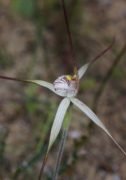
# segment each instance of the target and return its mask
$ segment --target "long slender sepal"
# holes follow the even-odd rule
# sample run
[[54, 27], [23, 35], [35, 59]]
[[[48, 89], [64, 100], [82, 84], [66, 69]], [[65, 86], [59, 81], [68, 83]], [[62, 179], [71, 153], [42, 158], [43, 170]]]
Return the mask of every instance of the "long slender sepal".
[[0, 74], [0, 78], [2, 79], [16, 81], [26, 83], [33, 83], [43, 87], [47, 87], [45, 88], [49, 89], [55, 93], [54, 87], [53, 84], [50, 83], [45, 81], [39, 80], [24, 80], [16, 78], [9, 77], [5, 76], [1, 76]]
[[21, 82], [26, 83], [30, 83], [26, 80], [24, 80], [16, 78], [5, 76], [0, 75], [0, 79], [3, 79], [8, 80]]
[[42, 80], [27, 80], [27, 82], [33, 83], [39, 85], [48, 89], [54, 92], [55, 94], [55, 92], [53, 84]]
[[80, 80], [86, 72], [89, 67], [90, 66], [98, 59], [111, 49], [115, 41], [115, 39], [113, 39], [112, 43], [99, 54], [88, 63], [82, 66], [78, 71], [78, 76]]
[[90, 65], [93, 63], [107, 52], [110, 50], [115, 42], [115, 38], [114, 37], [110, 45], [101, 52], [99, 53], [101, 54], [99, 54], [94, 58], [90, 61]]
[[67, 110], [70, 104], [70, 99], [68, 98], [64, 98], [61, 102], [59, 106], [54, 120], [51, 131], [49, 143], [47, 153], [47, 155], [49, 151], [54, 142], [58, 135], [62, 125], [63, 121], [64, 118]]
[[74, 74], [77, 74], [76, 65], [76, 59], [74, 50], [72, 38], [69, 24], [68, 15], [65, 4], [64, 0], [60, 0], [63, 12], [65, 22], [68, 38], [70, 48], [70, 52], [72, 57], [73, 71]]
[[126, 153], [123, 149], [118, 143], [112, 136], [104, 125], [101, 121], [94, 113], [90, 108], [78, 99], [76, 98], [71, 98], [71, 100], [73, 103], [75, 105], [83, 112], [96, 124], [104, 130], [109, 136], [121, 151], [126, 157]]

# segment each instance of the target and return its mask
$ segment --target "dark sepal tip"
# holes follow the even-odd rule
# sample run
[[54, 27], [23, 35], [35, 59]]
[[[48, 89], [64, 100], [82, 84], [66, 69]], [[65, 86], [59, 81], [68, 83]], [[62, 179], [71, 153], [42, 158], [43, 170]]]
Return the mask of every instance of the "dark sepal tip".
[[11, 77], [4, 76], [0, 75], [0, 79], [9, 80], [15, 81], [28, 83], [28, 81], [27, 80], [23, 80]]
[[106, 48], [99, 54], [89, 62], [91, 62], [91, 65], [93, 63], [107, 52], [111, 49], [115, 42], [115, 37], [113, 37], [113, 39], [110, 45]]

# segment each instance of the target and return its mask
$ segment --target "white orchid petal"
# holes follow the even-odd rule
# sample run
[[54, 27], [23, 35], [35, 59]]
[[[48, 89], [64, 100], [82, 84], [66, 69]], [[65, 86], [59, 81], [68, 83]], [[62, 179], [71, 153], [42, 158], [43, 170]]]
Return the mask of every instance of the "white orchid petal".
[[48, 151], [47, 151], [48, 153], [50, 149], [58, 135], [60, 131], [63, 121], [65, 115], [68, 108], [70, 104], [70, 99], [68, 98], [64, 98], [61, 102], [59, 106], [54, 120], [51, 131], [49, 143], [48, 147]]
[[78, 70], [78, 76], [80, 80], [86, 72], [89, 66], [89, 63], [88, 63], [84, 65]]
[[91, 120], [105, 131], [117, 146], [123, 153], [126, 157], [126, 153], [118, 143], [112, 136], [101, 121], [93, 112], [89, 107], [79, 100], [75, 98], [71, 98], [71, 100], [73, 103], [75, 105], [87, 115]]
[[45, 87], [49, 89], [55, 93], [54, 87], [53, 84], [50, 83], [45, 81], [39, 80], [27, 80], [27, 82], [35, 83], [35, 84]]

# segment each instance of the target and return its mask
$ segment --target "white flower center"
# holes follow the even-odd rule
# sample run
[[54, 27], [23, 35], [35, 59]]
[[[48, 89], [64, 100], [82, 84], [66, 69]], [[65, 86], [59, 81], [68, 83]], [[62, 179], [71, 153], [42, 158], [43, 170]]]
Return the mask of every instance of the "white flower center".
[[71, 97], [76, 95], [78, 91], [78, 83], [79, 85], [78, 78], [75, 76], [67, 75], [63, 75], [59, 77], [54, 81], [53, 86], [54, 84], [54, 88], [57, 94], [64, 97]]

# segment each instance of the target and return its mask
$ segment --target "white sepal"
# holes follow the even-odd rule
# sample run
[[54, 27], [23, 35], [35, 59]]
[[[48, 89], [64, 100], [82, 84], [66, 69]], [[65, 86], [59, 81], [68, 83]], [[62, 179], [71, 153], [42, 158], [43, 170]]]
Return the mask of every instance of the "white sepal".
[[126, 153], [118, 143], [112, 136], [101, 121], [94, 113], [89, 107], [82, 102], [76, 98], [71, 98], [71, 100], [73, 103], [75, 105], [88, 116], [91, 120], [105, 131], [117, 146], [123, 153], [126, 157]]
[[78, 70], [78, 76], [80, 80], [86, 72], [89, 66], [89, 63], [88, 63], [84, 65]]
[[46, 87], [48, 89], [49, 89], [55, 93], [55, 92], [53, 84], [50, 83], [45, 81], [39, 80], [25, 80], [28, 82], [34, 83], [41, 86]]
[[50, 149], [58, 135], [60, 131], [65, 115], [68, 108], [70, 104], [70, 99], [68, 98], [64, 98], [61, 102], [59, 106], [56, 114], [55, 117], [51, 130], [49, 143], [47, 153], [48, 153]]

